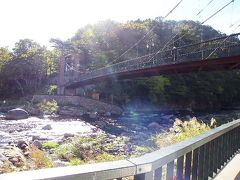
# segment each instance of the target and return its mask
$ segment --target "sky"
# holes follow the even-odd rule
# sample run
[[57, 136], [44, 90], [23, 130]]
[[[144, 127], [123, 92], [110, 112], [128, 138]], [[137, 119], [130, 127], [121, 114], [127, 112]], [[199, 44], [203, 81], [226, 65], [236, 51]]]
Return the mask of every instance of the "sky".
[[[28, 38], [48, 47], [52, 47], [48, 40], [51, 38], [58, 38], [62, 40], [66, 40], [74, 35], [78, 29], [87, 24], [93, 24], [108, 19], [114, 20], [120, 22], [124, 22], [131, 20], [153, 18], [166, 15], [180, 0], [99, 0], [0, 0], [0, 47], [9, 47], [10, 50], [18, 40]], [[211, 4], [198, 16], [196, 14], [212, 0], [183, 0], [179, 7], [168, 16], [166, 20], [194, 20], [202, 22], [226, 4], [232, 0], [213, 0]], [[211, 19], [204, 24], [206, 25], [210, 25], [218, 30], [227, 34], [233, 33], [234, 26], [230, 28], [230, 24], [240, 24], [240, 0], [235, 0], [235, 1]], [[240, 28], [239, 28], [234, 32], [240, 32]]]

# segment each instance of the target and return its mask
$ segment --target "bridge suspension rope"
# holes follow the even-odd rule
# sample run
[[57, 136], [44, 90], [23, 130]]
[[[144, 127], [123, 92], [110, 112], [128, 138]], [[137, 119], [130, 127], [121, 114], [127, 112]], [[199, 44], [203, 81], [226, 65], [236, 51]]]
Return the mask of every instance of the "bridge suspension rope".
[[[114, 59], [111, 63], [112, 64], [114, 64], [115, 61], [116, 63], [119, 59], [120, 58], [130, 51], [132, 49], [135, 47], [143, 40], [156, 28], [158, 24], [155, 25], [140, 39], [132, 46], [129, 48], [123, 53], [118, 57]], [[166, 19], [169, 15], [173, 13], [173, 12], [183, 1], [184, 0], [180, 0], [168, 13], [164, 16], [162, 20]], [[67, 65], [69, 69], [73, 70], [73, 71], [81, 73], [81, 72], [76, 69], [73, 67], [67, 64], [65, 65]]]
[[233, 30], [231, 34], [226, 37], [220, 44], [217, 48], [216, 48], [209, 54], [207, 58], [204, 59], [209, 59], [220, 47], [221, 49], [221, 47], [231, 36], [240, 26], [240, 24], [238, 24]]
[[[225, 5], [210, 16], [199, 24], [203, 25], [204, 24], [220, 12], [232, 3], [235, 1], [233, 0], [232, 0]], [[150, 61], [158, 54], [163, 51], [172, 40], [180, 34], [181, 33], [178, 33], [176, 34], [165, 44], [163, 48], [159, 49], [152, 57], [150, 57], [149, 61]], [[185, 33], [176, 40], [173, 43], [181, 39], [185, 36], [186, 36], [186, 33]], [[210, 0], [207, 6], [206, 6], [201, 12], [203, 12], [203, 10], [207, 8], [208, 5], [209, 6], [213, 1], [214, 0]], [[197, 13], [198, 16], [201, 13]]]
[[203, 24], [209, 20], [217, 14], [228, 6], [236, 0], [232, 0], [224, 6], [213, 14], [201, 23], [202, 24]]
[[211, 3], [215, 0], [210, 0], [205, 7], [200, 10], [197, 14], [198, 17]]
[[[161, 52], [163, 52], [167, 46], [168, 45], [180, 34], [179, 32], [173, 36], [167, 43], [165, 43], [164, 47], [160, 49], [155, 53], [149, 54], [144, 56], [149, 56], [150, 54], [150, 58], [148, 58], [148, 61], [151, 61], [154, 57], [155, 56]], [[120, 56], [110, 63], [114, 63], [115, 62], [121, 57], [137, 45], [149, 34], [150, 34], [150, 32], [154, 30], [154, 29], [157, 25], [153, 26], [149, 31], [148, 33], [147, 33], [138, 41], [131, 47]], [[232, 3], [235, 1], [233, 0], [232, 0], [225, 5], [210, 16], [206, 19], [200, 23], [202, 25], [208, 21], [224, 9]], [[182, 2], [184, 0], [182, 0], [178, 2], [171, 11], [168, 12], [164, 17], [164, 19], [168, 17]], [[197, 16], [198, 16], [215, 0], [210, 0], [205, 7], [200, 10], [196, 15]], [[79, 71], [67, 64], [68, 68], [76, 72], [83, 73]], [[185, 36], [186, 36], [186, 33], [184, 34], [175, 40], [172, 44], [175, 42], [176, 42], [181, 39]], [[231, 36], [230, 34], [223, 42], [222, 44]], [[210, 54], [212, 54], [220, 47], [217, 47], [215, 51]], [[240, 28], [240, 24], [235, 28], [236, 30], [239, 26]], [[127, 61], [129, 61], [130, 60], [127, 60], [123, 61], [120, 63]], [[211, 56], [209, 55], [210, 56], [206, 58], [208, 58]], [[137, 57], [140, 58], [142, 57]]]
[[[129, 48], [123, 53], [118, 57], [114, 59], [111, 63], [117, 62], [116, 61], [127, 53], [132, 49], [135, 47], [150, 34], [157, 26], [157, 24], [153, 26], [147, 33], [132, 46]], [[180, 0], [168, 13], [164, 16], [162, 20], [166, 19], [172, 12], [173, 14], [173, 12], [183, 1], [184, 0]]]
[[[173, 36], [172, 37], [170, 40], [165, 43], [164, 47], [159, 49], [156, 53], [152, 53], [154, 54], [150, 57], [149, 61], [151, 61], [154, 57], [156, 55], [160, 53], [161, 52], [165, 51], [166, 48], [170, 43], [173, 44], [184, 37], [186, 34], [184, 34], [176, 40], [173, 42], [172, 41], [181, 33], [179, 32], [177, 33]], [[210, 5], [211, 5], [211, 3], [215, 0], [210, 0], [205, 7], [200, 10], [196, 15], [196, 16], [200, 16], [201, 12], [202, 14], [204, 10]], [[116, 59], [110, 63], [114, 64], [114, 62], [118, 59]], [[126, 59], [125, 61], [127, 61]], [[123, 60], [122, 62], [124, 62]]]

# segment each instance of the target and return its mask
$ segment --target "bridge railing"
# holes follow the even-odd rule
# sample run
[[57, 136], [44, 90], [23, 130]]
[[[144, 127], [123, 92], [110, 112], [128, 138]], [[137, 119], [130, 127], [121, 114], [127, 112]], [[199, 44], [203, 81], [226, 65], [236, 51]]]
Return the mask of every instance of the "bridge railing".
[[95, 78], [108, 75], [130, 71], [143, 69], [155, 67], [161, 65], [168, 65], [182, 62], [186, 62], [220, 57], [224, 57], [236, 55], [239, 55], [240, 45], [240, 41], [238, 37], [240, 33], [238, 33], [230, 36], [222, 37], [202, 42], [188, 45], [158, 52], [159, 53], [154, 53], [121, 62], [94, 70], [90, 72], [83, 74], [78, 73], [78, 76], [73, 76], [74, 69], [65, 74], [70, 77], [72, 82], [76, 81], [77, 82]]
[[239, 153], [240, 145], [240, 120], [236, 120], [192, 138], [159, 150], [134, 159], [125, 160], [102, 163], [84, 165], [68, 167], [64, 167], [23, 172], [6, 174], [0, 175], [0, 179], [3, 180], [19, 179], [21, 176], [25, 179], [40, 179], [73, 180], [77, 179], [82, 180], [102, 180], [113, 179], [122, 180], [126, 179], [143, 180], [159, 180], [163, 179], [172, 180], [198, 180], [212, 179], [234, 156], [237, 153]]

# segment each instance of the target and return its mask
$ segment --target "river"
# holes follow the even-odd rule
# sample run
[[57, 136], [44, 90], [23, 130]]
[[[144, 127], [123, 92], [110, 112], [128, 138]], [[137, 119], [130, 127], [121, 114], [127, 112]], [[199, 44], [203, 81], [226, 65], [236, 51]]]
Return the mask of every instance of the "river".
[[98, 117], [97, 119], [81, 118], [69, 118], [46, 116], [41, 118], [35, 117], [31, 117], [27, 119], [19, 120], [6, 120], [3, 113], [1, 113], [0, 120], [0, 144], [7, 144], [12, 142], [16, 142], [20, 140], [30, 141], [35, 139], [42, 141], [53, 141], [60, 142], [64, 137], [77, 135], [84, 136], [105, 132], [116, 136], [123, 135], [130, 137], [133, 141], [142, 142], [149, 138], [153, 135], [168, 130], [173, 125], [175, 118], [179, 118], [185, 120], [195, 116], [200, 120], [209, 122], [212, 117], [224, 123], [225, 123], [234, 119], [240, 118], [240, 110], [231, 110], [212, 113], [201, 113], [179, 112], [171, 112], [149, 111], [148, 112], [142, 111], [136, 111], [130, 110], [125, 112], [121, 117]]

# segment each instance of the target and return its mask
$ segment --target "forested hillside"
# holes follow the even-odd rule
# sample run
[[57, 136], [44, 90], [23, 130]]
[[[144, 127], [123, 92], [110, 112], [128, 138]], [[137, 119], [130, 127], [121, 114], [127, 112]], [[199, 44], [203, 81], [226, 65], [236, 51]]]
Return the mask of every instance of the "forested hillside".
[[25, 96], [36, 92], [43, 87], [46, 82], [48, 75], [57, 72], [58, 64], [57, 66], [57, 61], [59, 58], [60, 52], [57, 50], [50, 51], [45, 48], [41, 46], [37, 43], [29, 39], [25, 39], [15, 43], [15, 47], [11, 51], [5, 47], [0, 48], [0, 97], [5, 98], [13, 98]]
[[[41, 88], [44, 88], [49, 75], [56, 73], [58, 69], [58, 61], [60, 56], [70, 54], [72, 59], [76, 58], [80, 60], [80, 65], [79, 70], [84, 72], [128, 59], [133, 58], [155, 52], [164, 47], [167, 49], [198, 42], [225, 35], [208, 26], [202, 26], [199, 22], [189, 21], [162, 21], [160, 17], [153, 20], [151, 19], [131, 21], [126, 23], [120, 23], [109, 20], [92, 25], [88, 25], [78, 30], [75, 35], [65, 42], [57, 39], [50, 40], [54, 46], [54, 50], [49, 50], [28, 39], [22, 40], [16, 43], [12, 51], [3, 47], [0, 50], [0, 97], [8, 97], [24, 96], [35, 93]], [[240, 101], [240, 76], [239, 71], [200, 73], [196, 73], [166, 76], [118, 81], [111, 80], [99, 83], [91, 90], [113, 94], [117, 103], [124, 104], [132, 102], [136, 100], [150, 103], [161, 106], [187, 106], [200, 109], [217, 108], [224, 106], [230, 106]], [[149, 34], [135, 47], [126, 52], [127, 49], [132, 46], [147, 33]], [[168, 46], [164, 46], [176, 34], [177, 34]], [[148, 31], [154, 27], [153, 31]]]

